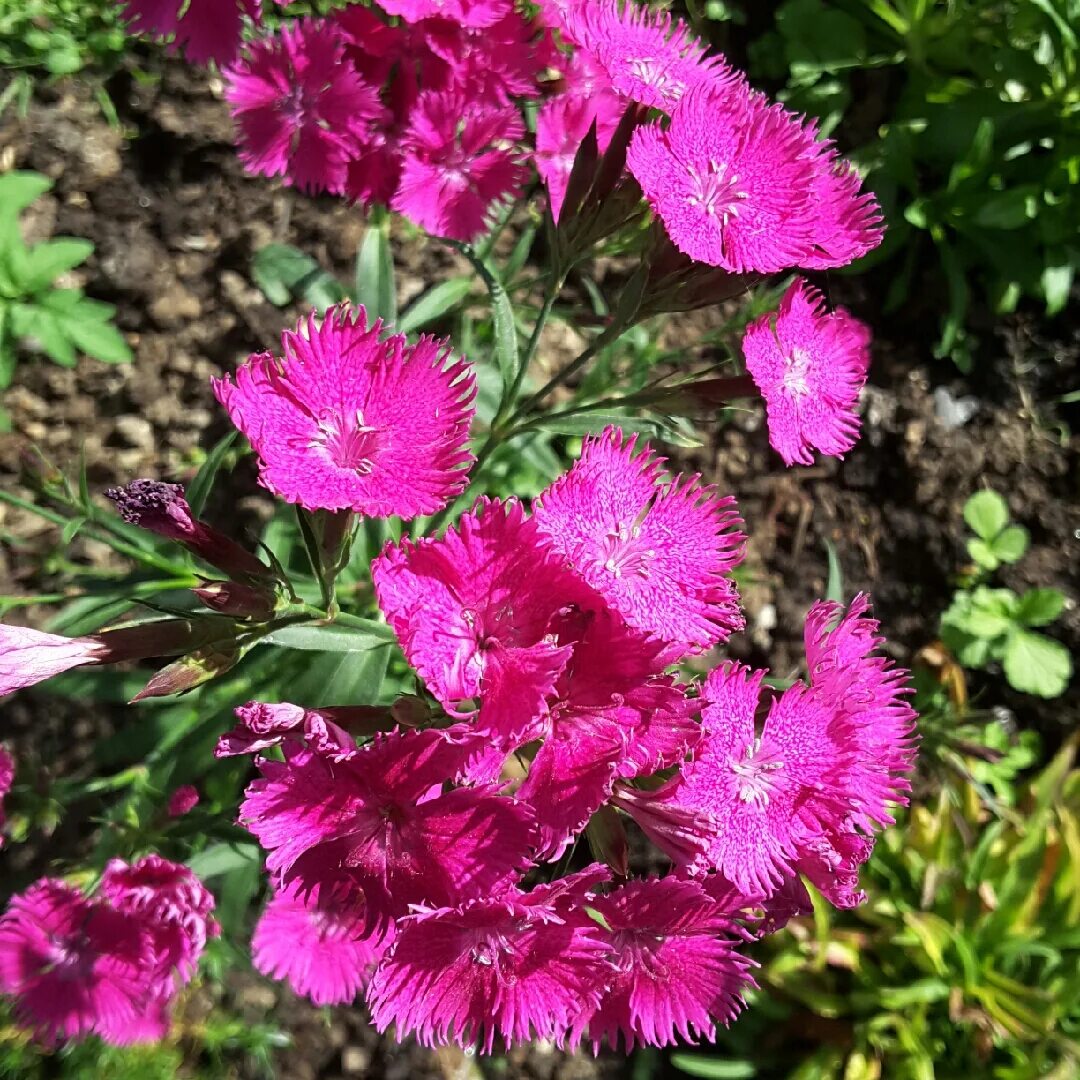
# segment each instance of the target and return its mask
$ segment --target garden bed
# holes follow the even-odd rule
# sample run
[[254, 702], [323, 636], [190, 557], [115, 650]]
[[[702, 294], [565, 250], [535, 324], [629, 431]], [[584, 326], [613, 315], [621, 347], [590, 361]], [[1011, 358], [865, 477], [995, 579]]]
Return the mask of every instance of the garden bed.
[[[65, 234], [94, 240], [96, 252], [79, 273], [89, 295], [117, 305], [117, 320], [138, 357], [131, 367], [84, 361], [72, 370], [24, 359], [5, 398], [13, 433], [0, 436], [0, 485], [19, 492], [26, 449], [33, 444], [66, 473], [84, 456], [92, 492], [145, 475], [183, 482], [229, 425], [210, 392], [209, 379], [254, 351], [270, 348], [297, 313], [271, 306], [250, 281], [252, 255], [270, 241], [292, 243], [347, 279], [363, 229], [361, 216], [333, 199], [308, 199], [244, 175], [235, 154], [227, 108], [202, 73], [156, 57], [148, 63], [161, 77], [146, 81], [122, 70], [108, 85], [125, 133], [109, 125], [89, 90], [72, 81], [38, 95], [24, 121], [6, 118], [0, 137], [1, 166], [37, 170], [55, 179], [55, 189], [27, 215], [35, 235]], [[928, 351], [932, 332], [919, 321], [884, 320], [874, 278], [831, 277], [831, 300], [845, 304], [876, 329], [875, 364], [863, 404], [864, 438], [847, 458], [789, 472], [770, 451], [760, 413], [739, 412], [719, 430], [709, 425], [702, 449], [677, 452], [722, 490], [737, 494], [751, 540], [743, 589], [749, 631], [733, 640], [728, 654], [789, 674], [800, 663], [803, 613], [827, 589], [827, 541], [839, 555], [845, 593], [870, 590], [899, 662], [910, 664], [917, 650], [932, 642], [965, 557], [961, 508], [971, 492], [989, 486], [1007, 497], [1013, 517], [1031, 531], [1032, 551], [1000, 579], [1015, 590], [1033, 586], [1073, 589], [1080, 578], [1080, 474], [1076, 439], [1062, 421], [1078, 424], [1056, 404], [1077, 369], [1078, 345], [1046, 337], [1038, 322], [1020, 315], [1000, 325], [973, 377], [964, 379]], [[441, 1077], [454, 1074], [455, 1062], [375, 1036], [360, 1009], [319, 1010], [254, 976], [235, 976], [226, 987], [231, 1006], [251, 1022], [271, 1020], [295, 1040], [277, 1059], [281, 1076]], [[73, 771], [114, 727], [115, 712], [55, 700], [40, 692], [6, 707], [0, 738], [56, 747], [56, 771]], [[6, 593], [34, 594], [56, 585], [49, 559], [55, 531], [22, 511], [0, 506], [0, 531], [18, 541], [0, 546], [0, 572]], [[1080, 720], [1080, 695], [1048, 701], [1014, 693], [993, 671], [970, 687], [974, 700], [1008, 709], [1017, 727], [1038, 730], [1051, 748]], [[510, 1056], [502, 1076], [573, 1080], [632, 1075], [620, 1058], [593, 1060], [535, 1047]], [[398, 236], [394, 247], [400, 290], [407, 296], [462, 270], [459, 259], [431, 241]], [[211, 506], [211, 516], [231, 530], [264, 514], [268, 506], [247, 463], [240, 466]], [[6, 855], [18, 875], [41, 870], [85, 840], [85, 823], [69, 821], [44, 849], [28, 843]], [[1080, 644], [1080, 608], [1073, 605], [1051, 631], [1075, 654]], [[114, 559], [108, 550], [80, 541], [79, 558]], [[678, 344], [694, 351], [691, 321]], [[192, 1016], [209, 1003], [196, 997], [187, 1008]]]

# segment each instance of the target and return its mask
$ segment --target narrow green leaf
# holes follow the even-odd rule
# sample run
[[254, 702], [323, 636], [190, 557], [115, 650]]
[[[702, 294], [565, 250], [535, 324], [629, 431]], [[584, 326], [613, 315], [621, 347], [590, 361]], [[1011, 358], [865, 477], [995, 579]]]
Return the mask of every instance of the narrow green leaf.
[[468, 294], [472, 287], [472, 279], [467, 276], [459, 276], [443, 282], [419, 296], [406, 308], [396, 326], [397, 331], [408, 334], [419, 330], [443, 316], [459, 304]]
[[29, 206], [41, 195], [48, 191], [54, 185], [50, 179], [40, 174], [28, 171], [14, 170], [0, 175], [0, 216], [14, 217]]
[[304, 660], [303, 669], [289, 683], [290, 700], [309, 708], [346, 704], [373, 704], [377, 702], [389, 660], [391, 649], [386, 645], [357, 654], [353, 652], [327, 653]]
[[318, 625], [303, 625], [284, 627], [261, 639], [262, 643], [280, 646], [288, 649], [332, 653], [363, 653], [382, 647], [395, 640], [394, 632], [387, 625], [370, 620], [356, 620], [364, 622], [363, 626], [343, 626], [338, 624]]
[[33, 304], [20, 303], [11, 307], [13, 333], [44, 352], [57, 363], [66, 367], [74, 367], [77, 359], [76, 350], [65, 330], [64, 324], [60, 321], [60, 317]]
[[842, 603], [844, 598], [842, 570], [835, 546], [827, 537], [824, 541], [827, 554], [828, 564], [828, 575], [826, 589], [826, 598], [830, 601], [836, 603]]
[[334, 276], [325, 270], [309, 255], [290, 245], [271, 244], [259, 250], [252, 260], [252, 278], [269, 302], [277, 306], [285, 306], [294, 298], [302, 298], [320, 313], [347, 298], [346, 290]]
[[110, 323], [93, 321], [81, 317], [81, 305], [70, 314], [57, 317], [62, 320], [65, 332], [81, 351], [92, 357], [108, 363], [126, 363], [132, 361], [133, 357], [131, 350], [120, 331]]
[[227, 453], [236, 439], [237, 433], [235, 429], [222, 438], [212, 449], [192, 481], [187, 488], [186, 497], [195, 517], [199, 517], [203, 510], [217, 475]]
[[535, 427], [555, 434], [571, 436], [581, 436], [599, 432], [610, 425], [620, 427], [624, 433], [636, 433], [656, 437], [661, 435], [661, 427], [655, 419], [644, 417], [635, 417], [620, 413], [598, 411], [581, 413], [562, 417], [556, 414], [541, 418], [536, 422]]
[[35, 292], [45, 289], [61, 274], [83, 263], [94, 250], [94, 244], [87, 240], [68, 237], [62, 237], [40, 243], [30, 250], [26, 264], [26, 282], [30, 291]]
[[206, 880], [225, 875], [241, 867], [260, 864], [260, 848], [256, 844], [219, 842], [212, 844], [202, 851], [195, 854], [187, 862], [188, 867], [200, 878]]
[[367, 313], [369, 323], [380, 317], [387, 326], [395, 326], [397, 319], [396, 289], [394, 269], [389, 237], [389, 221], [372, 223], [367, 229], [357, 255], [354, 294], [357, 303], [363, 305]]
[[504, 400], [515, 382], [520, 360], [518, 333], [512, 304], [500, 278], [490, 263], [480, 259], [472, 249], [465, 245], [455, 245], [472, 264], [487, 288], [492, 305], [496, 364], [502, 380], [504, 389]]
[[676, 1053], [671, 1056], [671, 1063], [675, 1068], [689, 1076], [706, 1080], [747, 1080], [757, 1075], [757, 1070], [752, 1062], [744, 1060], [723, 1060], [719, 1058], [695, 1054]]

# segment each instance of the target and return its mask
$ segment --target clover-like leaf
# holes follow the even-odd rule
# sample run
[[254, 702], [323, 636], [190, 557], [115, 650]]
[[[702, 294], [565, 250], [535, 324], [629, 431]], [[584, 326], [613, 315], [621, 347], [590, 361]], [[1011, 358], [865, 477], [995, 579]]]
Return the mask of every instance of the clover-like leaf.
[[1008, 506], [1002, 496], [990, 489], [974, 493], [966, 502], [963, 509], [964, 520], [977, 536], [989, 542], [994, 540], [1008, 524], [1009, 518]]
[[1063, 644], [1042, 634], [1035, 633], [1016, 627], [1009, 635], [1003, 657], [1004, 671], [1011, 686], [1018, 690], [1046, 698], [1056, 697], [1063, 693], [1068, 685], [1072, 672], [1072, 662], [1069, 652]]

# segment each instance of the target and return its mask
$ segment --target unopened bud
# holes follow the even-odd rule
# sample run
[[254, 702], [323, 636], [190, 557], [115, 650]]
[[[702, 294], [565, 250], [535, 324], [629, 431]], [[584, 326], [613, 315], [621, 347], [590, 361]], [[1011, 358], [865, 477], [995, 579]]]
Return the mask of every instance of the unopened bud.
[[594, 814], [588, 823], [586, 834], [594, 858], [608, 865], [616, 876], [624, 878], [628, 876], [629, 868], [628, 841], [624, 826], [617, 812], [613, 807], [605, 805]]
[[265, 622], [273, 615], [275, 607], [275, 597], [268, 590], [231, 581], [212, 581], [192, 590], [204, 605], [216, 612], [238, 618], [245, 618], [257, 622]]
[[395, 722], [392, 715], [392, 708], [387, 706], [330, 706], [311, 711], [354, 736], [366, 736], [389, 731], [393, 729]]
[[168, 665], [153, 676], [138, 694], [132, 699], [132, 703], [149, 698], [173, 695], [188, 691], [223, 674], [234, 666], [240, 658], [241, 650], [237, 642], [220, 642], [198, 650]]
[[196, 788], [191, 785], [183, 785], [175, 790], [170, 797], [167, 806], [167, 814], [169, 818], [175, 818], [183, 816], [190, 812], [200, 802], [200, 797]]
[[139, 479], [123, 487], [108, 489], [104, 494], [113, 502], [124, 521], [180, 543], [204, 561], [234, 578], [263, 580], [272, 577], [272, 571], [253, 554], [219, 531], [194, 517], [181, 486], [148, 479]]
[[82, 640], [95, 643], [97, 649], [95, 663], [113, 663], [182, 654], [232, 634], [233, 626], [223, 626], [221, 621], [208, 617], [188, 619], [157, 619], [106, 630]]

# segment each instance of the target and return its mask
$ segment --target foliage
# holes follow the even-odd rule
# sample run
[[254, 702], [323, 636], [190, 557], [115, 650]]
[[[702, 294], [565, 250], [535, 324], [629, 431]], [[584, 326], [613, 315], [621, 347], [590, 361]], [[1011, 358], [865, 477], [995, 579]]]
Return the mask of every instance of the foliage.
[[1019, 595], [1009, 588], [991, 588], [984, 582], [1001, 564], [1017, 562], [1027, 549], [1028, 536], [1023, 528], [1010, 523], [1004, 498], [992, 491], [980, 491], [969, 498], [964, 508], [964, 518], [975, 534], [968, 542], [968, 550], [978, 569], [966, 578], [966, 587], [957, 592], [941, 621], [942, 639], [965, 668], [984, 668], [993, 663], [1001, 663], [1009, 683], [1017, 690], [1053, 698], [1064, 692], [1072, 675], [1072, 663], [1067, 649], [1061, 643], [1032, 629], [1050, 624], [1060, 616], [1065, 604], [1065, 596], [1054, 588], [1033, 588]]
[[983, 297], [998, 314], [1012, 311], [1025, 296], [1041, 302], [1050, 316], [1063, 312], [1080, 259], [1080, 201], [1076, 193], [1080, 148], [1077, 132], [1080, 4], [1071, 0], [784, 0], [776, 12], [776, 26], [750, 46], [756, 74], [787, 82], [781, 97], [791, 107], [820, 117], [823, 129], [859, 146], [855, 154], [885, 210], [889, 228], [883, 247], [858, 263], [861, 269], [891, 261], [893, 278], [885, 306], [895, 309], [934, 294], [926, 279], [928, 255], [937, 262], [949, 296], [935, 353], [968, 369], [976, 342], [971, 330], [972, 296]]
[[131, 361], [131, 351], [111, 321], [115, 310], [111, 305], [87, 298], [79, 287], [58, 287], [57, 279], [82, 264], [94, 250], [90, 241], [69, 237], [58, 237], [27, 246], [20, 233], [19, 214], [52, 186], [48, 178], [35, 173], [15, 171], [0, 175], [0, 391], [10, 383], [20, 344], [43, 352], [61, 366], [74, 367], [79, 352], [110, 363]]

